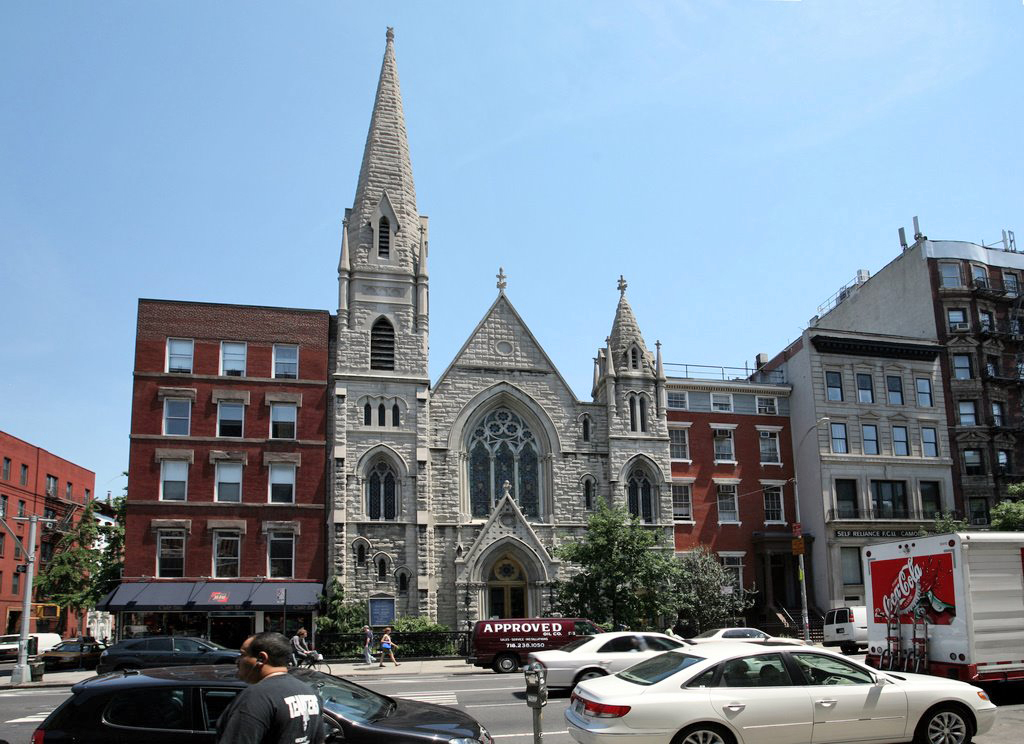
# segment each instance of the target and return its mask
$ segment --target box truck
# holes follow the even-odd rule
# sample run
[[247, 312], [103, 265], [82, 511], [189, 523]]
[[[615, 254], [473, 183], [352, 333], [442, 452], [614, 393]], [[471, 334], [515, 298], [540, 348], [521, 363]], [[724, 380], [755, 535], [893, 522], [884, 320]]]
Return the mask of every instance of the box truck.
[[879, 669], [926, 673], [975, 683], [1024, 679], [1024, 533], [1004, 532], [977, 532], [925, 536], [869, 545], [862, 551], [867, 602], [868, 650], [865, 662]]

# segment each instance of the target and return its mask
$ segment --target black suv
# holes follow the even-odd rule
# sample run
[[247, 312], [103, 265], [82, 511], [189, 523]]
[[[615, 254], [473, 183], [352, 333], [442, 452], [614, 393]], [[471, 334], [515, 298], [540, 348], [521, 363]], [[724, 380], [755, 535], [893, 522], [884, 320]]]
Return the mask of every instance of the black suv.
[[[134, 670], [91, 678], [72, 686], [70, 697], [46, 718], [33, 735], [33, 744], [90, 744], [104, 742], [162, 744], [215, 742], [216, 720], [246, 683], [237, 678], [235, 669], [223, 666], [197, 666], [162, 669]], [[325, 741], [368, 744], [430, 742], [437, 744], [494, 744], [490, 734], [474, 719], [460, 710], [443, 706], [384, 696], [354, 683], [309, 669], [290, 669], [290, 673], [310, 685], [320, 698], [325, 720]]]
[[97, 667], [98, 674], [129, 669], [206, 664], [234, 664], [240, 652], [203, 639], [183, 636], [150, 636], [123, 640], [108, 648], [101, 654]]

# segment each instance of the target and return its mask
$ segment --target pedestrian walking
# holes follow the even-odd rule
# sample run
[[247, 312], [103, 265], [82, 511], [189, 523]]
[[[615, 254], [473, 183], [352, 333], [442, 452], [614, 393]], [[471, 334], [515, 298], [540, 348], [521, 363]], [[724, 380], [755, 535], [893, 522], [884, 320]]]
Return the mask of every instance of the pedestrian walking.
[[375, 637], [372, 629], [368, 626], [363, 626], [364, 638], [364, 662], [369, 665], [372, 665], [375, 661], [372, 649]]
[[391, 660], [396, 667], [400, 665], [396, 660], [394, 654], [394, 648], [398, 648], [391, 638], [391, 627], [386, 627], [383, 632], [380, 644], [381, 652], [379, 668], [384, 668], [385, 654], [389, 655]]
[[322, 744], [324, 737], [322, 714], [318, 697], [310, 686], [288, 673], [287, 668], [292, 652], [291, 644], [284, 635], [274, 632], [263, 632], [249, 637], [241, 644], [241, 654], [236, 662], [238, 677], [250, 685], [239, 693], [220, 716], [217, 722], [217, 744], [293, 744], [300, 741], [310, 744]]

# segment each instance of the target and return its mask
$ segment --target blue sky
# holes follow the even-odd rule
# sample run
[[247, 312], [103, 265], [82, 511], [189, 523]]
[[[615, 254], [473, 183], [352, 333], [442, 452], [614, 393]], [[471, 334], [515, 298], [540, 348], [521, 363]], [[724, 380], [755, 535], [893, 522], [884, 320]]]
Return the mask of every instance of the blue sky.
[[874, 273], [898, 254], [897, 229], [919, 214], [923, 232], [933, 238], [994, 242], [1007, 227], [1024, 239], [1021, 135], [1024, 7], [1019, 0], [595, 2], [40, 2], [0, 4], [0, 245], [4, 330], [0, 353], [0, 428], [97, 472], [97, 493], [120, 489], [127, 464], [136, 304], [139, 297], [336, 309], [341, 217], [352, 201], [388, 24], [393, 26], [420, 211], [431, 218], [431, 375], [435, 380], [496, 296], [495, 273], [505, 266], [508, 295], [579, 397], [589, 399], [593, 357], [610, 330], [621, 273], [648, 345], [661, 340], [666, 361], [741, 366], [760, 351], [775, 352], [799, 334], [820, 304], [864, 267]]

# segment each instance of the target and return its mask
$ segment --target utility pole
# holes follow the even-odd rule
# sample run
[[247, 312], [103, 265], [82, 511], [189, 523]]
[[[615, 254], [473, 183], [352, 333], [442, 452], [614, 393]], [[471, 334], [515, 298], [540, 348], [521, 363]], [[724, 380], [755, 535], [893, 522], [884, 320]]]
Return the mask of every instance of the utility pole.
[[40, 521], [50, 525], [56, 520], [40, 519], [36, 514], [27, 518], [23, 517], [15, 517], [15, 521], [28, 521], [30, 526], [29, 533], [28, 546], [21, 546], [26, 558], [27, 566], [25, 574], [25, 583], [22, 610], [18, 657], [16, 665], [12, 671], [11, 684], [15, 685], [30, 681], [31, 673], [28, 663], [28, 657], [34, 570], [37, 526]]
[[[798, 574], [801, 597], [801, 619], [803, 627], [803, 640], [810, 644], [809, 610], [808, 609], [802, 524], [800, 516], [800, 501], [799, 486], [797, 477], [793, 477], [796, 528], [793, 536], [801, 543], [798, 555]], [[796, 459], [804, 441], [811, 432], [816, 430], [821, 423], [831, 421], [827, 415], [817, 419], [813, 425], [802, 435], [794, 450], [794, 466], [796, 466]], [[816, 447], [816, 455], [820, 456], [818, 449]], [[795, 533], [798, 528], [799, 534]]]

